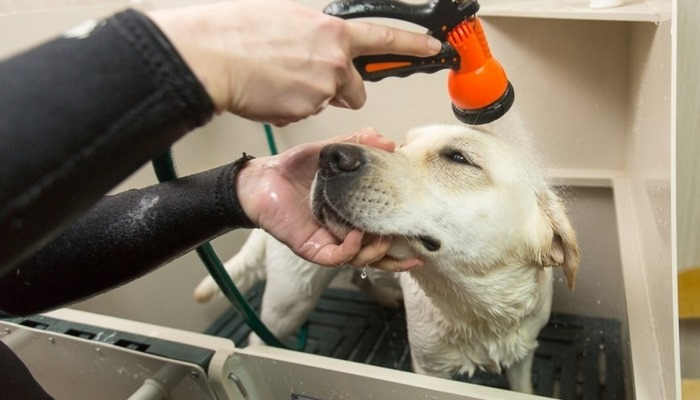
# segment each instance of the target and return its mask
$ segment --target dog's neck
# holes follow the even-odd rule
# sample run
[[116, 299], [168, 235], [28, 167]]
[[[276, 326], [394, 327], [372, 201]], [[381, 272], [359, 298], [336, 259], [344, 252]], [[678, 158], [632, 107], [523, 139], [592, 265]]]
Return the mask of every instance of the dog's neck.
[[469, 324], [473, 327], [477, 324], [492, 332], [510, 329], [521, 321], [523, 317], [530, 314], [539, 306], [542, 300], [538, 294], [538, 288], [543, 278], [542, 269], [535, 266], [511, 265], [494, 266], [488, 269], [488, 273], [470, 273], [469, 265], [457, 268], [428, 263], [409, 272], [412, 277], [433, 303], [454, 326]]

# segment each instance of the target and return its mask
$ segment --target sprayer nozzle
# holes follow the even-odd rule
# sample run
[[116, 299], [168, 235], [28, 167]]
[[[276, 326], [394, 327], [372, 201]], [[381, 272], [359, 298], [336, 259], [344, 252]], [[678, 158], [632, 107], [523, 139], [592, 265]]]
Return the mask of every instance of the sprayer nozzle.
[[514, 100], [514, 91], [501, 64], [492, 56], [480, 20], [475, 17], [465, 21], [449, 32], [447, 39], [460, 56], [460, 67], [456, 70], [451, 70], [448, 77], [448, 88], [452, 102], [452, 106], [455, 116], [464, 123], [474, 125], [489, 123], [499, 118], [509, 110]]
[[496, 101], [485, 107], [477, 109], [463, 109], [457, 106], [453, 102], [452, 107], [453, 111], [458, 120], [466, 124], [473, 125], [479, 125], [493, 122], [502, 116], [510, 109], [514, 102], [515, 95], [514, 90], [510, 82], [508, 82], [506, 89], [501, 97]]

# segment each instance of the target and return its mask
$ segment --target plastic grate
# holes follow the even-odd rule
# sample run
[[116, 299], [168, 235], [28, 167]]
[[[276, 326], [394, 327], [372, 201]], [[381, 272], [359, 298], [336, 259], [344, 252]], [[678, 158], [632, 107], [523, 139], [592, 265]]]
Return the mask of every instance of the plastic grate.
[[[625, 399], [620, 323], [613, 319], [585, 317], [553, 312], [549, 322], [541, 332], [533, 366], [533, 384], [538, 395], [568, 400]], [[410, 371], [411, 365], [404, 310], [383, 308], [359, 291], [327, 288], [310, 317], [308, 328], [308, 339], [304, 352], [394, 369]], [[240, 347], [245, 347], [250, 329], [234, 310], [230, 309], [221, 315], [204, 333], [229, 338]], [[480, 371], [471, 376], [456, 376], [455, 380], [504, 389], [509, 389], [505, 375], [488, 373]], [[252, 289], [246, 296], [254, 309], [259, 312], [264, 283]], [[296, 338], [290, 338], [285, 343], [291, 348], [295, 348]]]

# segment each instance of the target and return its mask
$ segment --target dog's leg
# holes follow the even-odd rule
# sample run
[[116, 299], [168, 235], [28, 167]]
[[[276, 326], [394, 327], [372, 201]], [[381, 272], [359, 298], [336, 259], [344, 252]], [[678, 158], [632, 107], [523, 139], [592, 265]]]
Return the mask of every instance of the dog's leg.
[[534, 393], [532, 382], [532, 367], [534, 359], [534, 349], [524, 358], [513, 364], [506, 370], [506, 374], [511, 390], [530, 394]]
[[352, 275], [351, 282], [356, 286], [364, 293], [376, 300], [378, 304], [384, 307], [396, 309], [402, 306], [403, 297], [398, 280], [395, 276], [395, 273], [387, 272], [371, 268], [366, 271], [366, 278], [362, 278], [359, 270], [354, 270]]
[[[268, 234], [260, 229], [254, 229], [250, 234], [238, 253], [224, 263], [224, 267], [241, 293], [245, 293], [256, 283], [265, 278], [265, 270], [263, 262], [265, 257], [266, 242]], [[199, 303], [205, 303], [209, 301], [216, 295], [220, 293], [220, 289], [211, 276], [206, 276], [195, 289], [194, 296]]]
[[430, 371], [424, 368], [421, 362], [417, 358], [412, 350], [411, 354], [412, 368], [412, 372], [423, 375], [426, 375], [446, 379], [451, 379], [452, 375], [446, 372], [434, 371]]
[[[266, 260], [267, 270], [267, 281], [262, 300], [260, 316], [262, 321], [275, 336], [282, 340], [297, 332], [309, 317], [324, 290], [341, 269], [325, 267], [310, 263], [298, 257], [286, 246], [272, 239], [268, 243]], [[257, 335], [251, 334], [249, 338], [249, 345], [262, 343]]]

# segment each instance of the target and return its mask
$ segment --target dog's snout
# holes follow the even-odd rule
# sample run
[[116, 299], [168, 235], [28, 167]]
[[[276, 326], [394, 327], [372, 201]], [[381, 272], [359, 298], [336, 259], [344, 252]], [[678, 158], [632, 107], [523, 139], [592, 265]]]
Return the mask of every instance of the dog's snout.
[[326, 177], [333, 176], [339, 174], [357, 172], [366, 161], [366, 156], [362, 148], [356, 145], [344, 144], [331, 144], [323, 148], [320, 155], [320, 167]]

